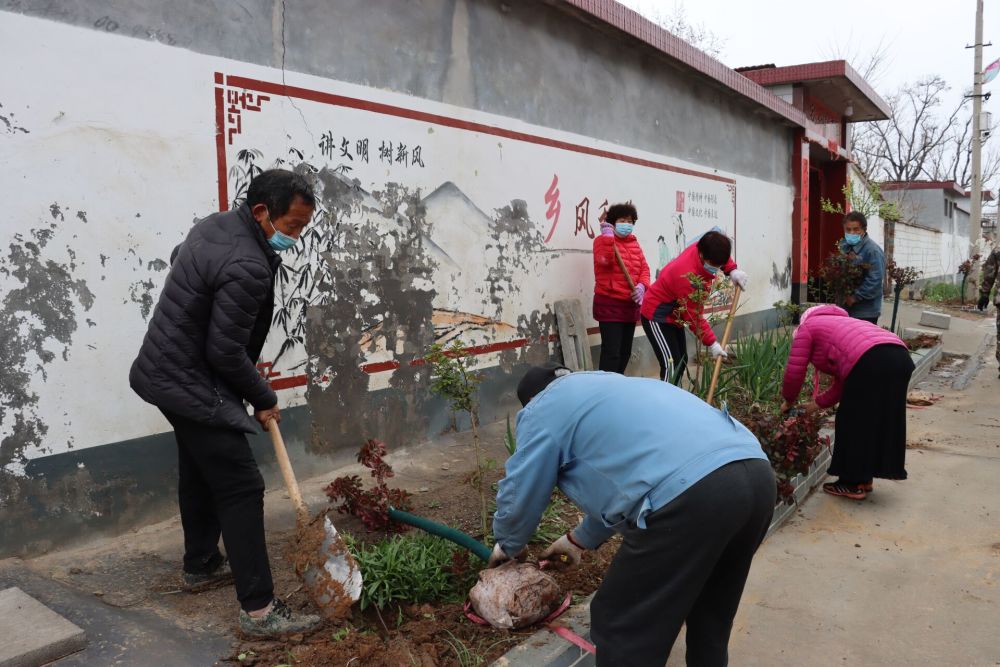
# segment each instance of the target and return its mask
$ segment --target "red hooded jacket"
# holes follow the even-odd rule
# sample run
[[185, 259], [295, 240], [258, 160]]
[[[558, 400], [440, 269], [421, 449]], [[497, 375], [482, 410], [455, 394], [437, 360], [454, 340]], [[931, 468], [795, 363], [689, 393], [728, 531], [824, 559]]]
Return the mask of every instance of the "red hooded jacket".
[[[700, 257], [696, 242], [692, 243], [680, 255], [665, 266], [645, 296], [641, 310], [642, 316], [651, 321], [682, 326], [686, 323], [694, 335], [699, 337], [704, 345], [709, 346], [716, 342], [716, 338], [708, 322], [702, 315], [704, 304], [690, 303], [689, 298], [694, 289], [688, 276], [692, 273], [702, 278], [706, 289], [709, 289], [716, 276], [707, 271]], [[731, 258], [721, 269], [727, 275], [737, 268], [737, 264]]]
[[650, 286], [650, 271], [642, 249], [634, 234], [624, 237], [599, 235], [593, 242], [593, 254], [595, 282], [594, 317], [599, 321], [628, 321], [635, 322], [638, 317], [638, 307], [632, 301], [631, 290], [614, 254], [614, 248], [616, 247], [634, 283], [644, 285], [648, 290]]

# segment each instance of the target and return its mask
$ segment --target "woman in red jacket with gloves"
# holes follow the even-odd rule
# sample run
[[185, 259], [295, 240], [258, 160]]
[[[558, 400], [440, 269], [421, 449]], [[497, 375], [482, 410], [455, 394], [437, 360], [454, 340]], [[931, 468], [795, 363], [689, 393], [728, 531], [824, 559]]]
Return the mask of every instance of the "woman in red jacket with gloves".
[[[650, 274], [648, 265], [638, 241], [632, 232], [638, 217], [636, 208], [631, 204], [615, 204], [609, 208], [601, 225], [601, 234], [594, 240], [593, 251], [595, 282], [595, 292], [593, 304], [593, 316], [598, 321], [601, 335], [601, 347], [599, 370], [624, 374], [630, 358], [635, 327], [643, 297], [650, 284]], [[616, 248], [634, 284], [634, 288], [630, 287], [615, 255]]]
[[721, 232], [709, 231], [663, 268], [643, 301], [641, 311], [643, 327], [660, 364], [660, 376], [664, 381], [676, 383], [687, 361], [684, 324], [708, 347], [713, 358], [727, 355], [718, 342], [709, 324], [702, 314], [704, 304], [693, 301], [690, 296], [696, 290], [689, 277], [693, 274], [701, 278], [706, 291], [711, 289], [711, 284], [721, 270], [742, 289], [746, 289], [748, 277], [730, 257], [732, 245], [730, 239]]

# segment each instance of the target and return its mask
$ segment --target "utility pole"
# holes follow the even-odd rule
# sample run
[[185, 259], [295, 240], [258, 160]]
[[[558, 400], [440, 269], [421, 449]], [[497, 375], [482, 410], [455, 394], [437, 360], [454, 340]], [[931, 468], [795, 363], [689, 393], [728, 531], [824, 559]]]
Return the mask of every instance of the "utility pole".
[[[969, 256], [976, 254], [981, 236], [982, 200], [981, 152], [982, 147], [981, 126], [982, 98], [983, 40], [983, 10], [984, 0], [976, 0], [976, 18], [974, 52], [974, 80], [971, 148], [972, 152], [971, 160], [972, 166], [970, 228], [969, 232], [970, 246]], [[979, 268], [976, 264], [972, 269], [973, 279], [968, 282], [974, 297], [978, 291]]]

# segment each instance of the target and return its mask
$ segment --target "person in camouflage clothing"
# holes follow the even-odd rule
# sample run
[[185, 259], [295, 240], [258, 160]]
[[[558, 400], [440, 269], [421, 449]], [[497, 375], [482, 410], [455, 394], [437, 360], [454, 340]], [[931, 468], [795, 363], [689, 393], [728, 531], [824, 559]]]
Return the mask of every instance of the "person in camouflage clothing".
[[[982, 280], [980, 291], [980, 297], [977, 306], [979, 310], [984, 311], [988, 308], [990, 294], [1000, 272], [1000, 246], [994, 248], [984, 263], [983, 267]], [[995, 297], [994, 302], [997, 307], [997, 341], [996, 356], [999, 363], [1000, 361], [1000, 285], [997, 285], [998, 289]]]

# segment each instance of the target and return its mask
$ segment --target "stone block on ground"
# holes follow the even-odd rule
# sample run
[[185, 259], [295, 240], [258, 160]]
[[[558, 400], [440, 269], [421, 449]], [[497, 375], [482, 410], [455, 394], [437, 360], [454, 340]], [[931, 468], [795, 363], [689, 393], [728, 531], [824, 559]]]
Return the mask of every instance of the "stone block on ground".
[[83, 630], [25, 593], [18, 588], [14, 587], [0, 591], [0, 637], [4, 638], [0, 643], [0, 667], [37, 667], [54, 661], [85, 648], [87, 642]]
[[910, 340], [918, 337], [922, 335], [928, 336], [932, 336], [937, 338], [941, 338], [943, 332], [937, 330], [915, 327], [907, 327], [902, 329], [902, 338], [905, 340]]
[[946, 314], [926, 310], [921, 312], [921, 317], [919, 321], [919, 326], [927, 326], [946, 330], [950, 328], [951, 316]]

